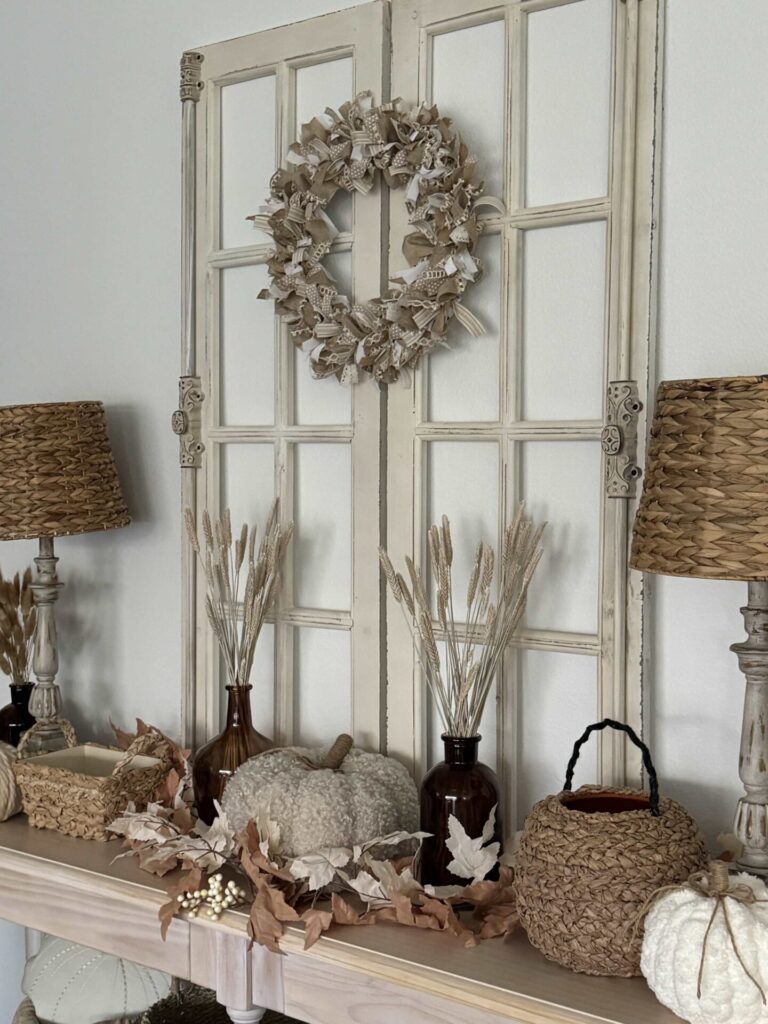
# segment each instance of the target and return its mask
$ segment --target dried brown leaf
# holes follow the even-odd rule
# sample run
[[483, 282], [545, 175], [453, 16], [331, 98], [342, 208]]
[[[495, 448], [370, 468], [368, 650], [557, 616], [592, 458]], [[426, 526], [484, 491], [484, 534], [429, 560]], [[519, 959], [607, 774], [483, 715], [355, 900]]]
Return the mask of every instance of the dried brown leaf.
[[315, 908], [310, 908], [302, 913], [301, 918], [305, 923], [305, 933], [304, 948], [308, 949], [315, 944], [323, 932], [327, 931], [333, 922], [333, 913]]
[[201, 888], [203, 873], [201, 869], [192, 867], [181, 872], [174, 884], [167, 889], [169, 900], [159, 908], [158, 917], [161, 923], [161, 937], [165, 942], [168, 930], [174, 917], [179, 909], [178, 895]]

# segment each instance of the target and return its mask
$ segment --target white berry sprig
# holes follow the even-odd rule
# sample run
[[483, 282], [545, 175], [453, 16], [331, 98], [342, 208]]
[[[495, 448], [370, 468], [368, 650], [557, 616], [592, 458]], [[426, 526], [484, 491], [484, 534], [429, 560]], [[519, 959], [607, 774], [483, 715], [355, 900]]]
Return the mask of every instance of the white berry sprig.
[[182, 893], [176, 898], [181, 908], [188, 911], [190, 918], [197, 918], [203, 911], [208, 918], [215, 921], [219, 919], [223, 911], [243, 904], [247, 897], [245, 890], [237, 885], [235, 881], [229, 880], [224, 887], [222, 874], [218, 873], [209, 877], [206, 888]]

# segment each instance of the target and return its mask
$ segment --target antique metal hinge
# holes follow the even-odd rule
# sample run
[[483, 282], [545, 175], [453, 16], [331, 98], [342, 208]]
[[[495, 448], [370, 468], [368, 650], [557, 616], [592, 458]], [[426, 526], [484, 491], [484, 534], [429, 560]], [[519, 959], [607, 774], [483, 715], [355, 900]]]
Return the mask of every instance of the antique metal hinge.
[[204, 399], [200, 377], [182, 376], [179, 380], [179, 408], [172, 414], [172, 431], [179, 437], [180, 447], [180, 467], [196, 469], [201, 467], [203, 454], [205, 447], [201, 440], [201, 410]]
[[601, 436], [602, 449], [606, 456], [605, 465], [606, 496], [614, 498], [630, 498], [636, 495], [636, 483], [643, 472], [637, 464], [637, 431], [639, 414], [643, 407], [639, 399], [637, 383], [633, 381], [613, 381], [608, 384], [606, 398], [606, 417]]
[[180, 97], [182, 101], [187, 100], [198, 101], [200, 93], [204, 86], [201, 80], [201, 65], [203, 61], [203, 55], [195, 51], [185, 51], [180, 60]]

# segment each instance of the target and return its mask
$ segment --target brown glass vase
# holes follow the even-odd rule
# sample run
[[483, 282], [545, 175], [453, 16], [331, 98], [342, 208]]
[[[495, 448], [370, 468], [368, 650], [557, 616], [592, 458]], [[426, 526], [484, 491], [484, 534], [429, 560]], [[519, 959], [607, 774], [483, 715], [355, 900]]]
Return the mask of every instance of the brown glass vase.
[[34, 683], [11, 683], [10, 687], [11, 695], [11, 703], [0, 710], [0, 741], [17, 747], [23, 734], [35, 724], [35, 718], [30, 714], [28, 706]]
[[253, 688], [249, 686], [227, 686], [228, 702], [226, 727], [222, 733], [199, 750], [194, 757], [192, 771], [196, 806], [200, 818], [208, 825], [217, 817], [215, 802], [220, 802], [229, 779], [239, 767], [249, 759], [272, 748], [274, 744], [255, 730], [251, 717], [250, 694]]
[[[480, 736], [468, 737], [454, 737], [443, 735], [445, 759], [431, 769], [422, 782], [420, 792], [420, 826], [422, 831], [431, 833], [431, 837], [423, 841], [418, 866], [418, 876], [422, 884], [441, 885], [467, 885], [468, 879], [455, 876], [447, 867], [453, 856], [445, 844], [449, 834], [448, 822], [451, 815], [455, 816], [471, 839], [480, 836], [492, 809], [496, 804], [496, 816], [493, 840], [501, 843], [503, 835], [499, 784], [496, 774], [487, 766], [477, 761]], [[486, 876], [492, 880], [498, 877], [498, 867]]]

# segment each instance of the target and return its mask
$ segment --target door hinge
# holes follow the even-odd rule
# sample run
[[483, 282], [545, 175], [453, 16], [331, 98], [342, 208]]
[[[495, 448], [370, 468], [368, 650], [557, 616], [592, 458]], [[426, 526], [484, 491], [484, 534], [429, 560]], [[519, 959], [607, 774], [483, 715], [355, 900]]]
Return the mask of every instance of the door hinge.
[[205, 447], [201, 440], [202, 428], [201, 408], [205, 397], [202, 391], [200, 378], [195, 376], [181, 376], [179, 380], [179, 408], [173, 413], [171, 423], [173, 432], [179, 437], [180, 447], [179, 455], [181, 468], [201, 468], [203, 454]]
[[638, 418], [643, 406], [639, 398], [638, 387], [636, 381], [611, 381], [607, 385], [605, 423], [601, 435], [602, 450], [605, 454], [605, 478], [606, 496], [613, 498], [630, 498], [636, 495], [636, 484], [643, 472], [637, 464], [637, 438]]

